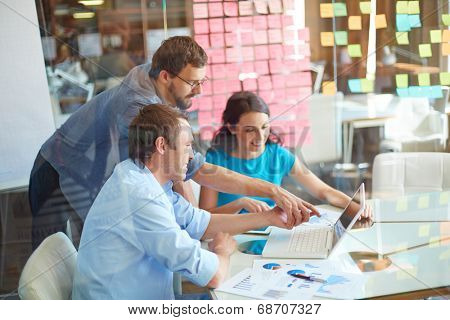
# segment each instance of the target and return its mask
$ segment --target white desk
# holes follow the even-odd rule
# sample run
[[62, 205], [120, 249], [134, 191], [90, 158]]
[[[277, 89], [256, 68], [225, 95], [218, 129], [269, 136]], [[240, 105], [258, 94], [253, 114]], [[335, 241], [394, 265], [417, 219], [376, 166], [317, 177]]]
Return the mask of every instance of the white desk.
[[[359, 269], [348, 253], [356, 251], [367, 251], [385, 253], [401, 250], [423, 244], [432, 243], [429, 245], [390, 255], [393, 264], [383, 270], [363, 273], [365, 284], [360, 292], [355, 292], [355, 299], [368, 298], [448, 286], [450, 285], [450, 241], [435, 243], [436, 240], [450, 237], [450, 221], [446, 222], [374, 223], [370, 228], [352, 230], [350, 234], [346, 235], [329, 259], [334, 266], [346, 272], [360, 273]], [[252, 266], [255, 259], [264, 259], [260, 256], [251, 255], [235, 252], [231, 257], [229, 273], [228, 277], [235, 275], [244, 269]], [[225, 293], [213, 290], [212, 297], [218, 299], [251, 299], [244, 297]], [[266, 236], [244, 235], [239, 235], [234, 238], [240, 243], [252, 240], [266, 239]], [[305, 262], [306, 260], [280, 260], [273, 261], [286, 262]]]

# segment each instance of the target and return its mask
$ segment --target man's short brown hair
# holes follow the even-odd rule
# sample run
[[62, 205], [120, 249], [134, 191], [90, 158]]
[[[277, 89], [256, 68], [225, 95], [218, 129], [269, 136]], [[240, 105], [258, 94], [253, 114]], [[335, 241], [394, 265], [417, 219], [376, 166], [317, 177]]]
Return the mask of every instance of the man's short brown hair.
[[129, 135], [128, 139], [129, 145], [129, 157], [142, 167], [147, 163], [156, 149], [155, 142], [158, 137], [163, 137], [170, 148], [175, 148], [175, 142], [180, 130], [180, 119], [187, 119], [187, 117], [177, 109], [167, 105], [157, 104], [151, 104], [142, 108], [137, 116], [132, 121], [129, 128]]
[[196, 43], [191, 37], [185, 36], [175, 36], [163, 41], [161, 45], [157, 50], [153, 56], [151, 69], [149, 73], [150, 77], [156, 79], [162, 70], [166, 70], [173, 75], [179, 74], [183, 68], [190, 64], [194, 67], [199, 68], [204, 67], [207, 63], [208, 56], [201, 46]]

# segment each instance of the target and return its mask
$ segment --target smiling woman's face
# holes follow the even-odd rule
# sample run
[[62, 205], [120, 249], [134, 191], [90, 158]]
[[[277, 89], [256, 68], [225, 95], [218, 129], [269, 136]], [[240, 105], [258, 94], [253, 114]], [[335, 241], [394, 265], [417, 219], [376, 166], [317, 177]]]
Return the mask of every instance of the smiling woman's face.
[[241, 115], [238, 122], [234, 128], [230, 128], [232, 133], [234, 134], [237, 140], [239, 154], [256, 155], [254, 154], [261, 153], [265, 150], [265, 145], [270, 133], [270, 128], [269, 117], [267, 114], [260, 112], [248, 112]]

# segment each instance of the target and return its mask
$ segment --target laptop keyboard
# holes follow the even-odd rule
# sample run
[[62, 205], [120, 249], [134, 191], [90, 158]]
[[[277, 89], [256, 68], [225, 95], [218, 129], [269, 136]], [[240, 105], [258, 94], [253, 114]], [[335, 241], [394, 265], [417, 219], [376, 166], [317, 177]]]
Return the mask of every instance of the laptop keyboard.
[[298, 228], [294, 230], [291, 236], [289, 244], [289, 252], [322, 252], [326, 245], [327, 236], [328, 228]]

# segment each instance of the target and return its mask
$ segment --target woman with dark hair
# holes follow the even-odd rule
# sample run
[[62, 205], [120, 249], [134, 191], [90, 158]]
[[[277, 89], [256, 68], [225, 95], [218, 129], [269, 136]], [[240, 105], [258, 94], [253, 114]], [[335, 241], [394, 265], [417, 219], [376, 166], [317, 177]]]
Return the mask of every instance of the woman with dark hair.
[[[228, 101], [222, 116], [222, 126], [216, 133], [213, 139], [212, 144], [206, 155], [206, 161], [238, 172], [242, 174], [267, 181], [279, 186], [285, 176], [291, 176], [313, 196], [332, 205], [339, 207], [345, 207], [351, 198], [326, 184], [305, 167], [296, 156], [282, 146], [281, 138], [273, 132], [270, 126], [270, 113], [268, 105], [258, 96], [250, 92], [240, 92], [232, 95]], [[222, 193], [204, 186], [202, 186], [199, 207], [213, 213], [229, 213], [262, 212], [275, 205], [272, 200], [258, 197], [245, 197], [241, 195]], [[363, 216], [367, 218], [370, 214], [367, 209]]]

